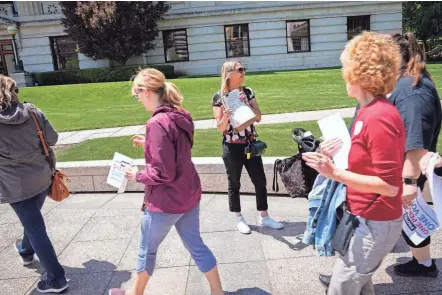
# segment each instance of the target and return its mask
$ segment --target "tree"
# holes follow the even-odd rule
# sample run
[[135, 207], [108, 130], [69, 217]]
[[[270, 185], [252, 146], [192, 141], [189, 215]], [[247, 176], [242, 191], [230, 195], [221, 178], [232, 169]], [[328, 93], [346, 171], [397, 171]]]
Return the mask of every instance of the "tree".
[[152, 2], [144, 1], [73, 1], [59, 1], [64, 15], [62, 22], [65, 32], [77, 42], [80, 52], [94, 60], [107, 58], [111, 60], [125, 65], [127, 61], [130, 57], [140, 55], [155, 48], [155, 39], [159, 34], [157, 22], [161, 20], [170, 7], [163, 1]]
[[442, 2], [424, 1], [420, 2], [403, 2], [403, 30], [414, 32], [417, 38], [423, 41], [425, 49], [428, 52], [428, 41], [434, 41], [442, 37]]

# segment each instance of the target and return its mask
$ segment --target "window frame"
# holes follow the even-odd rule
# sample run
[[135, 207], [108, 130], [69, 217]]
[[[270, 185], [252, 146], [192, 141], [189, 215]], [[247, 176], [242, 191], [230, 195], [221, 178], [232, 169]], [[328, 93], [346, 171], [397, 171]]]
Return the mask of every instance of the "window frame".
[[[226, 58], [234, 58], [247, 57], [251, 56], [250, 45], [250, 36], [249, 23], [242, 23], [238, 24], [234, 24], [224, 25], [223, 28], [224, 32], [224, 36], [225, 50]], [[239, 26], [243, 26], [246, 25], [247, 27], [247, 41], [248, 51], [248, 55], [229, 56], [228, 55], [228, 45], [227, 47], [228, 42], [226, 32], [226, 28], [229, 27]]]
[[[285, 36], [286, 40], [287, 54], [312, 52], [311, 51], [311, 36], [310, 19], [302, 19], [298, 20], [286, 20], [286, 24], [285, 29], [286, 33]], [[287, 24], [291, 22], [305, 22], [303, 21], [307, 22], [308, 28], [308, 50], [296, 51], [289, 51], [289, 47], [288, 38], [289, 38], [287, 28]]]
[[[164, 57], [165, 63], [169, 63], [186, 62], [190, 61], [190, 56], [188, 40], [187, 29], [185, 28], [180, 28], [178, 29], [162, 30], [163, 46], [164, 53]], [[183, 31], [184, 29], [186, 40], [186, 44], [187, 56], [188, 54], [187, 60], [168, 61], [167, 60], [167, 48], [165, 43], [165, 39], [164, 37], [166, 33], [172, 33], [178, 31]]]
[[[74, 70], [72, 69], [60, 69], [58, 65], [58, 63], [57, 56], [60, 55], [56, 53], [55, 50], [55, 39], [60, 38], [64, 38], [68, 37], [73, 38], [68, 35], [61, 35], [57, 36], [49, 36], [49, 38], [51, 53], [53, 64], [54, 71], [70, 70]], [[79, 67], [75, 69], [80, 69], [80, 60], [78, 54], [80, 52], [76, 52], [77, 56], [78, 63]], [[78, 47], [77, 43], [75, 43], [77, 47]]]
[[359, 34], [364, 31], [370, 31], [371, 29], [371, 15], [367, 15], [366, 14], [362, 15], [353, 15], [347, 16], [346, 24], [347, 28], [346, 32], [347, 36], [347, 41], [352, 40], [348, 38], [349, 34], [349, 19], [354, 18], [352, 19], [361, 18], [367, 18], [368, 16], [368, 29], [364, 29], [360, 31], [362, 32], [357, 33]]

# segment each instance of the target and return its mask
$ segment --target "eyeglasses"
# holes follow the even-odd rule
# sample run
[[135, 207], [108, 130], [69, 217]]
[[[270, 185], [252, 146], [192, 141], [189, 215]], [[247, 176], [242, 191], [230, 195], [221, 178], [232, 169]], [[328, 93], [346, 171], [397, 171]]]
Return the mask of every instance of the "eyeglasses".
[[143, 88], [135, 88], [133, 93], [132, 96], [135, 100], [138, 100], [139, 98], [139, 93], [143, 91]]
[[242, 68], [238, 68], [237, 71], [237, 72], [241, 73], [245, 73], [246, 72], [246, 68], [244, 67], [240, 67]]

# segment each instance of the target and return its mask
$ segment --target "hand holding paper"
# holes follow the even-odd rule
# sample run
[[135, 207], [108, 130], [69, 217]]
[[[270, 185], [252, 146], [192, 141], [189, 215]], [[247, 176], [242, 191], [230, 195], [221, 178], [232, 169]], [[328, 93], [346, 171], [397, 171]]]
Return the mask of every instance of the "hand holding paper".
[[339, 139], [342, 141], [342, 148], [333, 155], [333, 159], [337, 169], [348, 169], [348, 156], [350, 151], [351, 145], [351, 138], [346, 125], [339, 112], [335, 114], [325, 118], [318, 121], [318, 124], [323, 135], [324, 140], [328, 140]]
[[134, 167], [126, 168], [125, 171], [125, 177], [129, 180], [134, 181], [136, 179], [136, 175], [138, 171], [139, 171], [137, 166], [132, 166]]

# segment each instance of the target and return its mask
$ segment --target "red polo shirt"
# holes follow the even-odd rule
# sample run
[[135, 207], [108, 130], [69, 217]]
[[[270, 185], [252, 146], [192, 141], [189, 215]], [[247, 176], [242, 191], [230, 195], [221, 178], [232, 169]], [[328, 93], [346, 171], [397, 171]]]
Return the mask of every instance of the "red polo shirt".
[[349, 155], [349, 171], [363, 175], [377, 176], [389, 184], [400, 188], [397, 197], [380, 196], [367, 210], [363, 211], [376, 196], [376, 193], [368, 193], [359, 191], [351, 187], [348, 187], [347, 198], [347, 203], [351, 212], [369, 220], [383, 221], [394, 220], [398, 218], [402, 215], [402, 172], [404, 160], [405, 148], [405, 131], [404, 124], [398, 111], [386, 98], [378, 98], [368, 105], [360, 109], [354, 121], [351, 132], [352, 146]]

